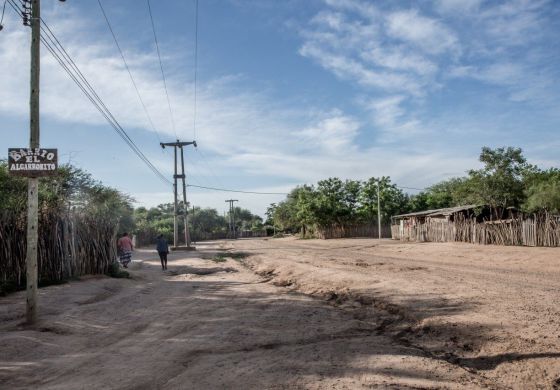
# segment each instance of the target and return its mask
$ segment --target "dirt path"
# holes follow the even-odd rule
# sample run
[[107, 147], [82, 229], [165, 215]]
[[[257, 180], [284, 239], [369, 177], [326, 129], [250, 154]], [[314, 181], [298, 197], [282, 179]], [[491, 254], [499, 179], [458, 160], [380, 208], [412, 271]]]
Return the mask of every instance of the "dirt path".
[[328, 241], [283, 239], [260, 241], [238, 241], [234, 247], [256, 254], [248, 259], [248, 265], [259, 274], [270, 276], [271, 282], [291, 290], [330, 300], [337, 307], [353, 311], [356, 318], [376, 320], [383, 317], [382, 334], [391, 337], [398, 344], [420, 349], [433, 359], [442, 359], [489, 381], [496, 386], [524, 389], [531, 388], [560, 388], [560, 249], [484, 246], [464, 244], [402, 243], [386, 240], [380, 243], [375, 240], [332, 240]]
[[[560, 375], [559, 314], [557, 310], [560, 250], [479, 247], [443, 245], [398, 245], [389, 241], [379, 246], [375, 240], [304, 241], [289, 239], [243, 240], [199, 245], [197, 253], [171, 254], [168, 272], [162, 272], [153, 252], [143, 251], [136, 256], [145, 260], [141, 268], [131, 271], [133, 280], [98, 278], [40, 289], [42, 323], [34, 329], [23, 328], [24, 294], [18, 293], [0, 299], [0, 388], [83, 389], [97, 388], [172, 389], [333, 389], [384, 388], [550, 388]], [[242, 251], [252, 254], [248, 258], [218, 262], [211, 259], [224, 251], [229, 254]]]

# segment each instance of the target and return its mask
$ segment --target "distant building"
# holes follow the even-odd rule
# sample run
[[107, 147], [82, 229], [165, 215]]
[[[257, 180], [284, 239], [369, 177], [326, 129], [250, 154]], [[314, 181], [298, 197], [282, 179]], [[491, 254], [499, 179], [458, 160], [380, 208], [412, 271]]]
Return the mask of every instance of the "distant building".
[[417, 241], [422, 242], [427, 241], [442, 242], [455, 241], [479, 243], [488, 243], [488, 224], [496, 224], [503, 226], [520, 221], [521, 214], [515, 209], [509, 208], [503, 213], [507, 218], [496, 220], [493, 216], [490, 206], [478, 205], [466, 205], [454, 207], [429, 210], [392, 216], [391, 235], [393, 239], [408, 241]]

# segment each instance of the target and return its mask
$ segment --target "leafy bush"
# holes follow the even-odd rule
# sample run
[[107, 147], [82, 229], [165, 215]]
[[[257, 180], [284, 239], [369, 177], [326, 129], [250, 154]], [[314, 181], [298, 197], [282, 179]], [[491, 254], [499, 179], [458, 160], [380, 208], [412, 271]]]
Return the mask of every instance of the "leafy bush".
[[118, 262], [114, 262], [109, 265], [107, 275], [114, 278], [130, 278], [130, 274], [126, 271], [125, 271], [120, 268], [120, 264]]

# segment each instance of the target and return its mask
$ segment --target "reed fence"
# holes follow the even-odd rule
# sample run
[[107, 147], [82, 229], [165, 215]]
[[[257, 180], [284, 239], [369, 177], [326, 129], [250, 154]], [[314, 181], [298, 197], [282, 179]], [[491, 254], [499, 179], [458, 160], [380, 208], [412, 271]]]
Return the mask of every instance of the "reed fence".
[[[50, 212], [41, 212], [39, 218], [38, 267], [39, 283], [54, 283], [88, 274], [102, 274], [107, 272], [109, 266], [116, 258], [116, 239], [117, 233], [114, 221], [107, 219], [74, 213], [63, 215]], [[25, 282], [26, 269], [25, 265], [26, 249], [26, 220], [25, 215], [3, 212], [0, 215], [0, 285], [24, 286]]]
[[238, 232], [238, 237], [241, 238], [249, 238], [266, 237], [267, 235], [267, 231], [265, 230], [254, 230], [256, 231], [250, 230], [243, 230]]
[[459, 219], [455, 222], [435, 220], [430, 220], [425, 223], [407, 226], [391, 225], [392, 238], [406, 241], [429, 242], [463, 242], [487, 245], [534, 246], [556, 247], [560, 246], [560, 216], [546, 215], [535, 215], [524, 219], [516, 218], [502, 220], [478, 222], [470, 219]]
[[[377, 238], [379, 237], [379, 230], [377, 224], [360, 224], [345, 226], [336, 225], [324, 228], [318, 228], [315, 234], [317, 238], [325, 239], [348, 238], [358, 238], [362, 237]], [[381, 227], [381, 238], [391, 238], [392, 236], [391, 225], [383, 224]]]

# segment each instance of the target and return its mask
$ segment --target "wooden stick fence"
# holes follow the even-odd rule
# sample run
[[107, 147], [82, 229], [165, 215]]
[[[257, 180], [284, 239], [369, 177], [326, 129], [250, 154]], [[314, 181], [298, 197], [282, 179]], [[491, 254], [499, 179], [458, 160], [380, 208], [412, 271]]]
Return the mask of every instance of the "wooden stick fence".
[[[62, 216], [51, 212], [41, 212], [40, 217], [40, 223], [38, 253], [39, 282], [46, 283], [57, 282], [87, 274], [102, 274], [107, 272], [109, 266], [116, 258], [116, 227], [113, 221], [93, 217], [74, 213]], [[21, 287], [25, 282], [26, 224], [24, 215], [19, 215], [7, 212], [3, 212], [0, 216], [0, 285], [10, 284]]]
[[408, 241], [428, 242], [463, 242], [490, 245], [535, 246], [556, 247], [560, 246], [560, 216], [545, 215], [535, 215], [525, 219], [517, 218], [494, 221], [476, 222], [475, 220], [458, 218], [453, 222], [442, 220], [429, 220], [424, 223], [406, 226], [391, 225], [391, 233], [393, 239]]
[[[317, 229], [315, 234], [318, 238], [325, 239], [348, 238], [367, 237], [374, 238], [378, 238], [378, 228], [377, 224], [359, 224], [361, 225], [338, 226], [338, 225]], [[381, 234], [382, 238], [391, 238], [392, 228], [390, 225], [381, 225]]]

